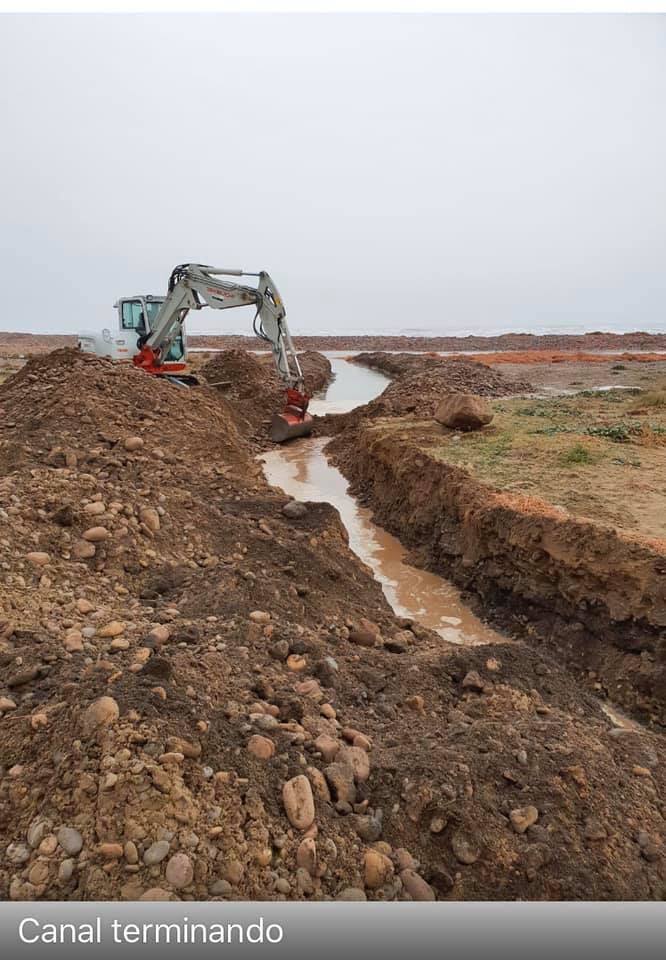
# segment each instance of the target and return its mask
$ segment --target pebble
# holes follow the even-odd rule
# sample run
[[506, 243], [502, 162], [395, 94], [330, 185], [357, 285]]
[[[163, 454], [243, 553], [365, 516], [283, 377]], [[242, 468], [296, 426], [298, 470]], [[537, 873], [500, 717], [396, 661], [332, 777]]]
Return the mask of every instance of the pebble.
[[37, 566], [43, 566], [49, 563], [50, 557], [49, 553], [36, 551], [26, 554], [26, 559], [34, 565]]
[[124, 850], [122, 845], [118, 843], [107, 842], [100, 844], [99, 851], [102, 856], [113, 859], [120, 859], [123, 855]]
[[474, 863], [479, 859], [480, 853], [479, 847], [468, 837], [464, 833], [458, 832], [453, 835], [451, 841], [452, 850], [457, 860], [461, 863], [466, 865], [470, 865]]
[[26, 862], [30, 859], [31, 853], [30, 847], [23, 843], [10, 843], [7, 847], [5, 852], [6, 856], [10, 863], [18, 865]]
[[75, 862], [72, 858], [67, 858], [61, 862], [58, 872], [58, 876], [61, 882], [66, 882], [70, 880], [74, 872]]
[[132, 452], [141, 449], [144, 445], [144, 441], [141, 437], [137, 436], [130, 436], [125, 439], [123, 445], [126, 451]]
[[475, 690], [480, 692], [484, 690], [485, 685], [477, 671], [469, 671], [463, 679], [462, 684], [463, 688]]
[[74, 559], [89, 559], [95, 556], [96, 552], [95, 545], [85, 540], [78, 540], [72, 545], [71, 554]]
[[117, 721], [119, 717], [119, 708], [117, 702], [111, 697], [107, 696], [103, 696], [92, 702], [82, 715], [82, 726], [85, 734], [88, 735], [98, 728], [111, 725]]
[[158, 864], [168, 855], [170, 847], [169, 841], [165, 840], [161, 840], [155, 842], [148, 847], [143, 856], [143, 861], [146, 866], [150, 866]]
[[110, 536], [110, 532], [104, 526], [95, 526], [97, 527], [92, 527], [84, 531], [82, 535], [83, 539], [88, 542], [93, 543], [101, 542], [107, 540]]
[[356, 790], [354, 780], [354, 773], [352, 768], [349, 764], [336, 762], [327, 766], [323, 771], [327, 782], [332, 791], [335, 800], [343, 803], [354, 804], [356, 801]]
[[346, 887], [337, 896], [337, 901], [349, 902], [366, 901], [367, 899], [365, 892], [362, 889], [354, 887]]
[[373, 849], [366, 850], [364, 861], [364, 878], [365, 886], [370, 889], [376, 889], [382, 886], [390, 880], [394, 873], [393, 865], [388, 856]]
[[124, 622], [116, 621], [115, 620], [106, 624], [98, 630], [97, 635], [101, 638], [113, 638], [122, 634], [125, 630], [126, 626]]
[[173, 855], [168, 862], [165, 873], [166, 879], [169, 883], [177, 889], [188, 886], [192, 883], [194, 875], [194, 871], [192, 863], [190, 859], [186, 854], [181, 852]]
[[307, 830], [315, 820], [315, 811], [314, 800], [310, 783], [306, 776], [298, 775], [285, 783], [282, 792], [282, 796], [286, 814], [293, 827], [302, 830]]
[[38, 848], [42, 841], [49, 833], [51, 828], [51, 823], [47, 820], [36, 820], [28, 828], [26, 836], [28, 843], [33, 849]]
[[315, 740], [313, 745], [315, 749], [321, 753], [325, 763], [331, 763], [340, 749], [340, 743], [334, 738], [326, 734], [322, 734]]
[[347, 764], [352, 768], [354, 779], [358, 782], [363, 782], [368, 779], [370, 772], [370, 763], [368, 753], [360, 747], [350, 746], [345, 746], [340, 749], [338, 756], [338, 762]]
[[83, 839], [79, 831], [74, 828], [63, 826], [57, 831], [57, 839], [59, 844], [64, 851], [71, 856], [77, 855], [81, 850], [83, 846]]
[[400, 877], [406, 890], [414, 901], [434, 901], [436, 898], [435, 893], [431, 886], [417, 873], [413, 870], [409, 869], [405, 869], [400, 873]]
[[270, 622], [271, 618], [270, 613], [263, 611], [258, 610], [252, 611], [249, 615], [249, 619], [255, 623], [259, 623], [266, 624]]
[[312, 878], [317, 875], [317, 849], [315, 840], [311, 838], [307, 838], [302, 841], [297, 850], [296, 859], [297, 866], [306, 870]]
[[0, 697], [0, 712], [5, 712], [10, 711], [16, 709], [16, 703], [11, 698], [5, 697]]
[[258, 735], [253, 735], [248, 741], [247, 748], [250, 753], [262, 760], [269, 760], [275, 753], [275, 745], [269, 738]]
[[308, 507], [303, 503], [295, 500], [285, 504], [282, 508], [282, 514], [290, 519], [300, 519], [308, 513]]
[[160, 517], [156, 509], [149, 507], [145, 507], [140, 510], [139, 515], [139, 519], [147, 528], [153, 532], [156, 532], [160, 530]]
[[106, 508], [105, 504], [101, 501], [95, 501], [85, 505], [84, 509], [84, 513], [91, 515], [100, 515], [106, 512]]
[[528, 828], [537, 822], [539, 814], [537, 808], [531, 805], [521, 808], [516, 808], [510, 812], [510, 818], [513, 828], [517, 833], [521, 834], [525, 833]]

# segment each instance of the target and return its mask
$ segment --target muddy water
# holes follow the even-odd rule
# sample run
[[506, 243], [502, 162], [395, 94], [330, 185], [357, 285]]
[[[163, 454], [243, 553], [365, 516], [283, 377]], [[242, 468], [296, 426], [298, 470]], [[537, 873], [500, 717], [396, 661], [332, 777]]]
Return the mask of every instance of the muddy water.
[[[436, 631], [447, 641], [468, 644], [507, 641], [483, 623], [465, 606], [455, 586], [437, 575], [414, 567], [405, 562], [405, 551], [398, 540], [372, 522], [371, 511], [360, 506], [348, 492], [347, 481], [337, 468], [329, 464], [322, 451], [327, 439], [302, 439], [262, 455], [264, 471], [268, 481], [296, 499], [330, 503], [337, 508], [348, 533], [350, 547], [372, 570], [395, 614], [411, 618]], [[332, 412], [341, 413], [368, 401], [382, 391], [388, 382], [380, 373], [350, 364], [339, 358], [331, 358], [336, 378], [326, 392], [326, 396], [312, 401], [310, 409], [319, 414]]]

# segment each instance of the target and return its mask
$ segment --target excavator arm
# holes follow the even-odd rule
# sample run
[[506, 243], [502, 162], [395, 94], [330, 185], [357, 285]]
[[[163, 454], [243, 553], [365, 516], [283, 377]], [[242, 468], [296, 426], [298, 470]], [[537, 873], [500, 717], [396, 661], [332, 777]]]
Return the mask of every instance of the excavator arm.
[[[287, 403], [284, 411], [273, 418], [270, 435], [277, 442], [310, 432], [312, 420], [307, 413], [309, 398], [304, 391], [303, 376], [286, 320], [286, 312], [277, 288], [267, 272], [248, 273], [238, 269], [217, 268], [198, 264], [181, 264], [172, 271], [165, 300], [153, 322], [151, 331], [140, 340], [138, 353], [133, 359], [135, 365], [152, 374], [172, 373], [176, 368], [173, 363], [166, 364], [165, 359], [172, 344], [179, 334], [189, 311], [201, 309], [205, 306], [220, 309], [248, 306], [255, 306], [254, 333], [270, 345], [277, 373], [287, 390]], [[257, 281], [255, 287], [224, 279], [228, 277], [254, 277]]]

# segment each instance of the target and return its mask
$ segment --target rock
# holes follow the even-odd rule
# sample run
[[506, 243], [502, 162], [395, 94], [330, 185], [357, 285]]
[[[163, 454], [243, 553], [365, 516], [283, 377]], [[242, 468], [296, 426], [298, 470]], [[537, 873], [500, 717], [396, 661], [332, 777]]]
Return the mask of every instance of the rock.
[[71, 858], [67, 858], [61, 862], [58, 872], [59, 880], [64, 883], [68, 882], [71, 878], [73, 874], [75, 866], [75, 861]]
[[123, 845], [118, 843], [107, 842], [100, 844], [99, 851], [101, 856], [112, 859], [120, 859], [123, 855], [124, 850]]
[[265, 611], [255, 610], [257, 611], [252, 611], [249, 615], [249, 619], [255, 623], [266, 624], [270, 622], [271, 618], [271, 614]]
[[359, 888], [351, 887], [346, 887], [337, 896], [337, 901], [349, 902], [366, 901], [367, 899], [365, 892]]
[[82, 536], [85, 541], [92, 543], [102, 542], [110, 538], [110, 533], [107, 528], [100, 526], [96, 526], [85, 530]]
[[132, 452], [141, 449], [144, 445], [144, 441], [141, 437], [135, 436], [131, 436], [124, 439], [123, 445], [126, 451]]
[[405, 869], [400, 873], [400, 877], [406, 890], [414, 901], [434, 901], [436, 898], [435, 893], [431, 886], [417, 873], [411, 869]]
[[296, 861], [298, 867], [306, 870], [311, 877], [315, 877], [317, 873], [317, 848], [314, 839], [310, 838], [306, 838], [301, 843], [298, 848], [296, 856]]
[[19, 865], [28, 861], [31, 856], [31, 850], [29, 846], [24, 843], [10, 843], [5, 850], [5, 854], [8, 861], [15, 865]]
[[114, 638], [125, 632], [125, 623], [118, 621], [111, 621], [99, 629], [96, 635], [101, 638]]
[[106, 508], [105, 504], [101, 501], [94, 501], [87, 504], [84, 508], [84, 513], [88, 515], [94, 515], [92, 516], [100, 515], [106, 512]]
[[464, 393], [453, 393], [444, 397], [440, 402], [434, 414], [434, 419], [439, 423], [452, 429], [468, 431], [480, 429], [491, 422], [494, 415], [488, 403], [482, 398], [474, 394]]
[[291, 824], [298, 829], [305, 830], [311, 826], [315, 817], [315, 808], [311, 785], [306, 776], [298, 775], [285, 783], [283, 788], [282, 796], [286, 814]]
[[149, 633], [147, 639], [154, 645], [161, 646], [168, 642], [171, 632], [168, 626], [161, 624], [152, 628]]
[[481, 692], [483, 691], [485, 686], [484, 682], [477, 671], [469, 671], [465, 676], [462, 682], [462, 686], [463, 688], [475, 690]]
[[532, 805], [529, 805], [523, 808], [516, 808], [510, 812], [510, 820], [514, 830], [520, 834], [525, 833], [528, 828], [537, 822], [539, 814], [537, 808]]
[[270, 649], [270, 654], [272, 658], [283, 662], [289, 655], [290, 647], [288, 641], [284, 639], [276, 641]]
[[480, 853], [480, 848], [465, 834], [461, 832], [456, 832], [451, 839], [451, 845], [454, 855], [459, 862], [466, 865], [470, 865], [474, 863], [479, 859]]
[[42, 841], [49, 833], [51, 829], [51, 823], [47, 820], [35, 820], [28, 828], [26, 836], [28, 843], [33, 849], [38, 848]]
[[75, 559], [80, 560], [93, 558], [96, 553], [96, 549], [93, 543], [88, 542], [84, 540], [77, 540], [73, 545], [71, 551], [71, 556]]
[[145, 902], [148, 901], [156, 902], [165, 901], [171, 901], [174, 895], [160, 887], [155, 887], [149, 889], [142, 894], [138, 899]]
[[64, 826], [59, 829], [56, 834], [58, 842], [61, 847], [68, 855], [73, 856], [77, 855], [81, 850], [83, 846], [83, 839], [79, 831], [74, 828]]
[[166, 879], [171, 885], [178, 889], [189, 886], [193, 882], [194, 872], [192, 863], [190, 859], [185, 853], [180, 852], [173, 855], [168, 862], [165, 873]]
[[370, 761], [367, 752], [361, 748], [356, 746], [345, 746], [340, 749], [337, 760], [341, 763], [349, 764], [353, 771], [354, 779], [358, 782], [363, 782], [368, 779], [370, 772]]
[[349, 632], [349, 640], [352, 642], [361, 646], [371, 647], [376, 645], [379, 641], [381, 634], [380, 628], [374, 622], [364, 618], [360, 618], [359, 624], [352, 627]]
[[333, 799], [339, 802], [345, 802], [353, 805], [356, 801], [356, 791], [353, 768], [347, 763], [334, 762], [326, 767], [323, 772], [327, 782], [332, 792]]
[[308, 509], [305, 504], [295, 500], [283, 505], [282, 512], [284, 516], [290, 519], [301, 519], [308, 513]]
[[26, 559], [31, 563], [36, 566], [43, 566], [49, 563], [50, 558], [49, 554], [45, 552], [41, 552], [37, 551], [26, 554]]
[[211, 884], [209, 888], [209, 892], [211, 896], [229, 896], [233, 891], [233, 887], [227, 880], [219, 879]]
[[99, 728], [109, 726], [116, 722], [119, 717], [119, 708], [117, 703], [112, 697], [106, 696], [102, 696], [97, 700], [90, 704], [82, 716], [82, 725], [85, 736], [89, 735]]
[[63, 642], [66, 652], [79, 652], [83, 650], [83, 637], [79, 630], [70, 630], [66, 635]]
[[326, 734], [321, 734], [313, 743], [314, 748], [322, 754], [322, 758], [326, 763], [330, 763], [334, 759], [340, 748], [340, 744], [338, 740]]
[[146, 866], [150, 866], [158, 864], [168, 855], [170, 847], [169, 841], [165, 840], [153, 842], [144, 853], [143, 857], [143, 861]]
[[364, 878], [365, 886], [370, 889], [377, 889], [381, 887], [391, 879], [394, 873], [394, 868], [390, 859], [385, 855], [373, 849], [366, 850], [364, 861]]
[[79, 598], [76, 602], [76, 607], [79, 613], [83, 614], [92, 613], [95, 609], [95, 605], [88, 600], [84, 598]]
[[6, 697], [0, 697], [0, 712], [5, 712], [10, 711], [16, 709], [16, 702], [10, 698]]
[[259, 735], [252, 735], [248, 741], [247, 747], [248, 751], [261, 760], [269, 760], [275, 753], [275, 746], [273, 741], [266, 737]]
[[139, 519], [147, 528], [153, 532], [159, 531], [160, 527], [160, 517], [156, 509], [149, 507], [145, 507], [140, 510], [139, 515]]

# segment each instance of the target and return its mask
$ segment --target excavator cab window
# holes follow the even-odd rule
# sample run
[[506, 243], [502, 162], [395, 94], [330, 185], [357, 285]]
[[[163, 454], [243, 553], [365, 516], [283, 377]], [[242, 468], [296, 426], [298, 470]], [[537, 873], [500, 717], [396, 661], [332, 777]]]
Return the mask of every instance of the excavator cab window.
[[136, 330], [140, 333], [145, 332], [145, 320], [143, 312], [142, 304], [140, 300], [133, 300], [131, 301], [122, 301], [122, 307], [121, 318], [122, 328], [128, 330]]

